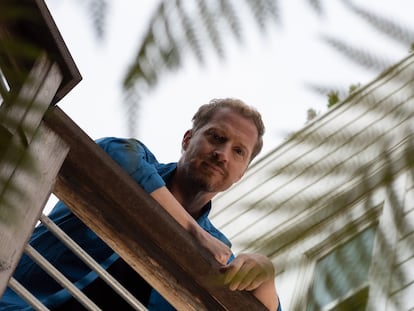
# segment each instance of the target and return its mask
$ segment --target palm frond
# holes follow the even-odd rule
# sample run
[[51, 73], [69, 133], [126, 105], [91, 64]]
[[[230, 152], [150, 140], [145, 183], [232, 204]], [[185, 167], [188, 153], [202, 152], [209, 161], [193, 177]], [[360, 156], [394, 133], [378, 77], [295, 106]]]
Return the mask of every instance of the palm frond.
[[[198, 0], [193, 2], [178, 0], [172, 1], [161, 1], [154, 11], [144, 35], [136, 56], [126, 72], [123, 85], [124, 90], [127, 95], [126, 105], [140, 105], [137, 101], [131, 102], [130, 99], [139, 100], [144, 93], [156, 86], [161, 76], [176, 69], [183, 64], [183, 59], [188, 55], [192, 55], [202, 65], [206, 62], [206, 52], [212, 52], [222, 60], [225, 56], [225, 46], [230, 36], [240, 43], [243, 43], [243, 31], [240, 10], [232, 0], [214, 0], [210, 1]], [[277, 25], [280, 21], [279, 14], [278, 2], [274, 0], [263, 0], [257, 1], [245, 0], [243, 4], [247, 5], [249, 14], [251, 14], [260, 31], [265, 31], [267, 26], [272, 23]], [[132, 95], [132, 92], [139, 92], [141, 95]]]
[[318, 16], [322, 16], [324, 14], [324, 10], [322, 6], [322, 2], [319, 0], [308, 0], [308, 2], [310, 6], [313, 10]]
[[394, 62], [387, 58], [381, 54], [375, 55], [374, 53], [367, 50], [363, 48], [352, 46], [351, 44], [347, 43], [342, 40], [329, 36], [322, 36], [322, 40], [329, 46], [333, 48], [337, 51], [341, 53], [344, 57], [360, 67], [380, 72], [392, 66]]
[[208, 40], [205, 41], [211, 44], [206, 44], [206, 46], [211, 46], [219, 57], [222, 58], [224, 57], [224, 53], [222, 35], [219, 30], [219, 20], [216, 14], [217, 13], [216, 9], [212, 6], [207, 4], [206, 1], [198, 1], [198, 8], [199, 18], [202, 22], [202, 27], [199, 28], [202, 32], [204, 28], [206, 32]]
[[349, 9], [353, 12], [355, 16], [359, 16], [361, 20], [365, 22], [376, 30], [385, 35], [390, 39], [408, 49], [414, 41], [414, 31], [411, 29], [399, 23], [394, 20], [384, 16], [381, 16], [372, 12], [357, 6], [350, 1], [346, 0], [347, 1], [343, 1]]
[[[223, 0], [219, 0], [219, 9], [224, 17], [224, 21], [228, 24], [229, 28], [238, 42], [242, 42], [243, 39], [242, 34], [242, 22], [240, 19], [236, 9], [231, 1]], [[197, 1], [200, 3], [204, 3], [204, 1], [202, 0]]]
[[246, 4], [247, 4], [257, 24], [262, 32], [266, 31], [265, 30], [269, 22], [279, 23], [279, 13], [277, 3], [278, 2], [273, 0], [266, 1], [246, 0]]
[[91, 19], [92, 24], [93, 28], [98, 39], [103, 39], [105, 34], [105, 29], [106, 21], [108, 14], [108, 0], [88, 0], [80, 2], [86, 7], [86, 11]]
[[324, 85], [311, 82], [305, 82], [304, 84], [305, 88], [315, 93], [328, 99], [329, 94], [332, 92], [336, 92], [338, 95], [338, 97], [343, 99], [348, 96], [349, 92], [345, 87], [339, 84], [337, 85]]
[[185, 7], [184, 1], [180, 0], [176, 0], [175, 5], [179, 21], [183, 30], [184, 34], [184, 39], [188, 44], [191, 50], [199, 62], [202, 63], [204, 62], [205, 58], [203, 50], [201, 46], [201, 41], [200, 36], [195, 27], [194, 21], [190, 17]]

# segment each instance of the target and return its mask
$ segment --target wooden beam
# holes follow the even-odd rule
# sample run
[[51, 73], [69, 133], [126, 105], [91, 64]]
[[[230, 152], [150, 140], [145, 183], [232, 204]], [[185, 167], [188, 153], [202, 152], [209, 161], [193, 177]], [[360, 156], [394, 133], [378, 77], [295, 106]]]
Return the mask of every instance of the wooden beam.
[[19, 261], [25, 245], [53, 188], [55, 178], [69, 149], [57, 135], [43, 127], [39, 128], [43, 115], [51, 103], [62, 80], [62, 76], [58, 67], [49, 60], [44, 53], [35, 63], [25, 83], [14, 100], [5, 102], [0, 107], [0, 127], [1, 131], [0, 146], [0, 282], [0, 297], [6, 287], [9, 279]]
[[96, 144], [58, 107], [51, 107], [44, 119], [45, 124], [58, 134], [63, 137], [70, 147], [70, 152], [62, 167], [57, 180], [54, 193], [69, 206], [72, 211], [96, 233], [145, 279], [179, 310], [267, 310], [250, 292], [233, 292], [218, 285], [220, 277], [219, 266], [211, 254], [204, 249], [162, 208]]
[[24, 247], [33, 230], [42, 210], [52, 191], [56, 177], [68, 151], [67, 145], [53, 132], [43, 126], [38, 128], [29, 146], [22, 156], [18, 166], [3, 188], [0, 199], [0, 297], [1, 297], [16, 266], [23, 252]]
[[[2, 46], [0, 62], [3, 72], [6, 76], [10, 75], [14, 77], [18, 72], [29, 72], [33, 61], [37, 58], [36, 52], [46, 51], [48, 58], [57, 63], [62, 73], [63, 79], [57, 91], [53, 95], [53, 103], [55, 103], [64, 97], [74, 86], [80, 82], [82, 78], [78, 69], [50, 13], [44, 0], [0, 0], [0, 11], [3, 15], [0, 21], [0, 40], [3, 44]], [[16, 82], [19, 86], [21, 81], [15, 81], [10, 77], [10, 83], [13, 90]], [[24, 47], [15, 48], [17, 44], [23, 45]]]
[[28, 146], [29, 146], [44, 115], [50, 105], [62, 79], [59, 69], [55, 64], [52, 64], [46, 55], [42, 55], [36, 62], [29, 75], [26, 82], [21, 88], [17, 97], [12, 100], [3, 103], [0, 107], [0, 128], [1, 132], [0, 141], [0, 199], [9, 180], [16, 169], [19, 169], [21, 158], [26, 155]]

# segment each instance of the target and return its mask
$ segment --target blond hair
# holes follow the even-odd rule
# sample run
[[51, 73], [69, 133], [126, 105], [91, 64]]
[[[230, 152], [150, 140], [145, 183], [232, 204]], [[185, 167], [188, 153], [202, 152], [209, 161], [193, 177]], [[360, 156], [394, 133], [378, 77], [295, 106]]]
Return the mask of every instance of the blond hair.
[[222, 99], [213, 99], [207, 104], [202, 105], [195, 114], [192, 119], [193, 125], [192, 130], [195, 132], [205, 125], [211, 120], [215, 113], [217, 111], [223, 108], [229, 108], [238, 113], [244, 117], [252, 121], [255, 125], [257, 129], [258, 133], [258, 137], [251, 156], [250, 161], [252, 161], [260, 152], [263, 146], [263, 137], [265, 129], [260, 113], [253, 107], [246, 104], [242, 101], [238, 99], [232, 98], [224, 98]]

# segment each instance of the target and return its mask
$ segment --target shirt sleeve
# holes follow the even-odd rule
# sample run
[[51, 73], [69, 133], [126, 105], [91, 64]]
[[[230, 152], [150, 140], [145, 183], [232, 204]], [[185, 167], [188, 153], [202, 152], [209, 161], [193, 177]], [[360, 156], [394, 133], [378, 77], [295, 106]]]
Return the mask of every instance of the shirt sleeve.
[[282, 311], [281, 305], [279, 297], [278, 298], [278, 306], [277, 311]]
[[134, 139], [124, 139], [111, 137], [97, 140], [98, 145], [104, 149], [106, 153], [122, 167], [146, 192], [150, 193], [161, 187], [165, 186], [165, 182], [159, 174], [157, 170], [158, 162], [153, 154], [148, 149], [145, 145]]

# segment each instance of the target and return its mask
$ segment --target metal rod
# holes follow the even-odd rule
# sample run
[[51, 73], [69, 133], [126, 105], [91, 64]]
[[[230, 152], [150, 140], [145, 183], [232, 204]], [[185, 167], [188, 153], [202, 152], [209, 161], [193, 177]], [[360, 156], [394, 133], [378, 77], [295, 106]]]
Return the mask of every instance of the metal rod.
[[62, 286], [68, 290], [73, 296], [76, 299], [86, 308], [92, 311], [101, 310], [100, 308], [75, 286], [58, 270], [51, 264], [39, 253], [28, 243], [25, 248], [26, 254], [34, 260], [38, 265], [58, 282]]
[[143, 305], [124, 287], [110, 274], [104, 269], [84, 250], [74, 241], [46, 215], [42, 214], [40, 217], [40, 221], [58, 238], [74, 253], [86, 264], [100, 276], [103, 280], [131, 306], [136, 310], [141, 311], [147, 311], [148, 309]]
[[35, 310], [40, 311], [49, 311], [49, 309], [43, 304], [33, 295], [22, 285], [15, 279], [13, 277], [9, 280], [8, 287], [11, 289], [35, 309]]

